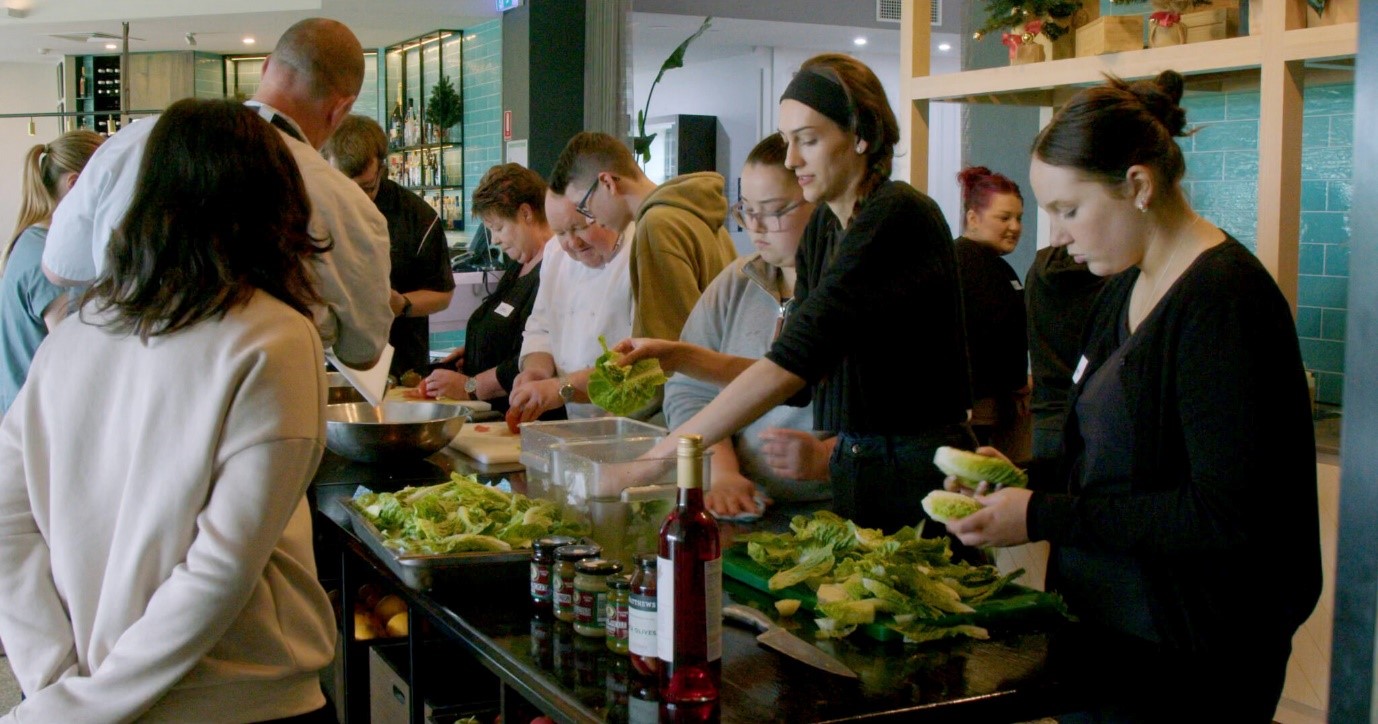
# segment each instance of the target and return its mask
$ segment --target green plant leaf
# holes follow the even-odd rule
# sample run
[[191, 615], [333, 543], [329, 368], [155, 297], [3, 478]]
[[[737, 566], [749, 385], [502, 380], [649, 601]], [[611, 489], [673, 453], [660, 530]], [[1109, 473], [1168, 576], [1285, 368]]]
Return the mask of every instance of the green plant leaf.
[[689, 45], [707, 30], [711, 24], [712, 16], [706, 16], [703, 22], [697, 31], [682, 42], [663, 63], [657, 75], [650, 86], [644, 108], [638, 112], [638, 134], [636, 140], [639, 144], [640, 139], [645, 139], [645, 146], [637, 146], [639, 154], [642, 158], [642, 163], [648, 163], [650, 159], [650, 139], [654, 138], [656, 134], [647, 137], [645, 131], [645, 121], [649, 111], [649, 107], [656, 87], [665, 73], [669, 70], [682, 67], [685, 54]]

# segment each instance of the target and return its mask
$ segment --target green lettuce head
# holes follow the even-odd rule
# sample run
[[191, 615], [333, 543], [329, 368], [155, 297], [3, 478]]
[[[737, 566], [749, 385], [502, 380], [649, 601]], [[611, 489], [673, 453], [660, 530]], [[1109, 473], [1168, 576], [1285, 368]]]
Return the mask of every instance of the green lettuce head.
[[921, 503], [925, 512], [936, 521], [944, 524], [968, 516], [983, 507], [970, 497], [962, 494], [939, 490], [935, 490], [927, 494]]
[[657, 359], [643, 359], [629, 366], [618, 366], [613, 360], [617, 355], [608, 348], [605, 337], [600, 336], [599, 341], [604, 351], [596, 361], [588, 383], [588, 393], [592, 402], [612, 414], [619, 416], [628, 416], [646, 407], [656, 398], [657, 389], [668, 380]]
[[956, 477], [965, 487], [974, 488], [982, 481], [1005, 487], [1027, 487], [1027, 474], [1004, 459], [982, 455], [946, 446], [938, 448], [934, 456], [934, 463], [943, 473]]

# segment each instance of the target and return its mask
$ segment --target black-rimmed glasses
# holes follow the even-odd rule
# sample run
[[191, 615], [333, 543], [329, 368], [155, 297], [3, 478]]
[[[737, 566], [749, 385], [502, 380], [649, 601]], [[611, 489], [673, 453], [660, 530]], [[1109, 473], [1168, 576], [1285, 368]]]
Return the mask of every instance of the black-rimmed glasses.
[[594, 215], [588, 206], [592, 196], [599, 185], [599, 178], [595, 177], [594, 181], [579, 203], [575, 207], [576, 211], [586, 218], [592, 220], [594, 219]]
[[784, 217], [802, 205], [803, 200], [790, 203], [774, 211], [756, 211], [746, 208], [744, 203], [740, 201], [733, 205], [731, 212], [738, 224], [746, 229], [752, 230], [760, 228], [773, 233], [784, 230]]

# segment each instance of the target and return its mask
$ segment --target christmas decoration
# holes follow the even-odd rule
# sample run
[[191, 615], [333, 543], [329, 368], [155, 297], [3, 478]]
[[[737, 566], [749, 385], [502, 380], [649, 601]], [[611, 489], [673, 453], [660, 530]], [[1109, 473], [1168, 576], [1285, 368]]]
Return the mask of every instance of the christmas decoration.
[[[1071, 18], [1081, 7], [1079, 0], [986, 0], [986, 23], [972, 35], [976, 40], [995, 31], [1007, 31], [1001, 36], [1006, 45], [1011, 44], [1004, 39], [1011, 29], [1015, 31], [1014, 35], [1024, 42], [1023, 35], [1035, 35], [1040, 32], [1051, 40], [1056, 40], [1071, 31]], [[1031, 33], [1020, 29], [1035, 21], [1041, 22], [1040, 31]]]

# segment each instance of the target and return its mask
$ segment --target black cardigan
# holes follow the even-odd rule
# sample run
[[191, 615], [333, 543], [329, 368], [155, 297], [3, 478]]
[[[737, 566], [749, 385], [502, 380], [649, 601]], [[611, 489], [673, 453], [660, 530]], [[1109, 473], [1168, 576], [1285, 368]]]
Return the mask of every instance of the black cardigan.
[[958, 237], [954, 245], [961, 283], [973, 397], [1006, 400], [1028, 384], [1028, 342], [1023, 287], [1015, 270], [993, 247], [964, 237]]
[[1084, 348], [1088, 364], [1073, 389], [1065, 432], [1066, 448], [1056, 477], [1062, 492], [1035, 492], [1027, 508], [1030, 539], [1134, 555], [1142, 562], [1156, 628], [1166, 646], [1197, 652], [1223, 652], [1244, 644], [1269, 647], [1285, 644], [1315, 606], [1321, 585], [1314, 432], [1299, 346], [1289, 305], [1256, 257], [1231, 237], [1199, 256], [1130, 338], [1120, 374], [1135, 429], [1130, 496], [1076, 495], [1072, 471], [1084, 445], [1074, 406], [1086, 380], [1117, 346], [1117, 326], [1123, 323], [1138, 269], [1111, 279], [1092, 312]]
[[[951, 233], [936, 203], [904, 182], [887, 181], [867, 196], [845, 231], [827, 204], [819, 204], [804, 232], [798, 252], [794, 310], [766, 357], [812, 385], [816, 430], [895, 435], [927, 433], [938, 426], [965, 422], [971, 400], [958, 277]], [[790, 404], [805, 404], [808, 395], [796, 395]]]

